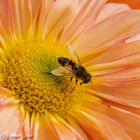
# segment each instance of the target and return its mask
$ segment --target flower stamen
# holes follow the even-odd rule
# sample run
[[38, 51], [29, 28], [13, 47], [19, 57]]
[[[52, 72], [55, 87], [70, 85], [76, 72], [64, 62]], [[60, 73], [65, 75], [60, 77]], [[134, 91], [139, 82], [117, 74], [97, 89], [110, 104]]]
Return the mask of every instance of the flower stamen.
[[52, 113], [57, 113], [61, 115], [66, 114], [67, 111], [71, 109], [72, 105], [76, 104], [74, 103], [79, 103], [79, 98], [77, 99], [78, 95], [80, 97], [81, 92], [80, 92], [78, 84], [75, 88], [75, 81], [70, 81], [70, 77], [66, 76], [56, 76], [52, 74], [51, 75], [51, 71], [57, 67], [59, 67], [59, 63], [57, 62], [57, 58], [61, 56], [68, 55], [70, 55], [67, 48], [64, 45], [59, 52], [58, 46], [57, 48], [57, 52], [54, 46], [59, 44], [57, 44], [41, 45], [44, 43], [37, 43], [35, 44], [25, 46], [22, 48], [17, 48], [11, 53], [9, 54], [12, 54], [11, 58], [7, 58], [7, 63], [5, 63], [4, 68], [3, 75], [4, 79], [2, 83], [1, 81], [2, 86], [9, 89], [13, 92], [12, 96], [18, 100], [20, 104], [22, 104], [27, 111], [31, 112], [35, 112], [44, 113], [48, 111]]

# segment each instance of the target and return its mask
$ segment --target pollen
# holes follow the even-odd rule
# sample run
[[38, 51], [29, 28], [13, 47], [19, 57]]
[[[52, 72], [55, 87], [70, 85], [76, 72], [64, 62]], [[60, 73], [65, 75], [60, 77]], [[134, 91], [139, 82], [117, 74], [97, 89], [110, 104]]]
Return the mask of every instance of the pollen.
[[1, 67], [0, 74], [3, 78], [0, 82], [1, 86], [5, 87], [12, 91], [11, 96], [17, 100], [19, 104], [23, 106], [26, 111], [33, 112], [37, 112], [41, 114], [48, 112], [52, 113], [56, 113], [62, 116], [68, 112], [75, 104], [79, 104], [81, 95], [80, 85], [76, 85], [75, 81], [71, 81], [69, 76], [63, 75], [65, 76], [57, 76], [52, 74], [51, 71], [55, 69], [60, 66], [56, 59], [59, 57], [71, 57], [68, 49], [66, 45], [61, 44], [57, 42], [52, 42], [44, 42], [38, 43], [40, 42], [25, 44], [18, 46], [14, 47], [7, 52], [3, 52], [3, 59], [1, 60], [3, 64]]

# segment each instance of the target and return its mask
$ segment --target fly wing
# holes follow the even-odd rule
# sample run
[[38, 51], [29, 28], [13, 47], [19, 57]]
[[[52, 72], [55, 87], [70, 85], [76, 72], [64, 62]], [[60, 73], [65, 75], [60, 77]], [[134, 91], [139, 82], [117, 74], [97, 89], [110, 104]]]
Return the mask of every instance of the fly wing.
[[52, 70], [51, 73], [56, 76], [63, 76], [65, 74], [62, 72], [57, 68], [57, 69]]
[[73, 74], [71, 70], [69, 68], [65, 67], [66, 68], [62, 67], [59, 67], [51, 71], [52, 74], [56, 76], [63, 76], [64, 75], [69, 76], [73, 76]]
[[81, 65], [81, 61], [79, 57], [78, 56], [78, 55], [72, 45], [68, 44], [67, 43], [70, 53], [77, 58], [78, 61]]

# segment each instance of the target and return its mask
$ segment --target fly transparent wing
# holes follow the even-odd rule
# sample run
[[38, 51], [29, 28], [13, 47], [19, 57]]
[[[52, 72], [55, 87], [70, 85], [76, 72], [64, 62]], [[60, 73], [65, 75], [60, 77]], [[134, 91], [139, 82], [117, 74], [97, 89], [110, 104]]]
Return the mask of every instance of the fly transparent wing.
[[73, 76], [72, 70], [71, 72], [68, 68], [61, 67], [59, 67], [51, 71], [52, 74], [56, 76], [61, 76], [65, 75], [69, 76]]
[[74, 57], [75, 55], [77, 59], [80, 64], [81, 64], [81, 61], [76, 52], [72, 45], [70, 45], [69, 43], [67, 44], [70, 52]]
[[59, 70], [59, 69], [55, 69], [51, 71], [52, 74], [56, 76], [63, 76], [65, 74], [63, 73], [60, 71]]

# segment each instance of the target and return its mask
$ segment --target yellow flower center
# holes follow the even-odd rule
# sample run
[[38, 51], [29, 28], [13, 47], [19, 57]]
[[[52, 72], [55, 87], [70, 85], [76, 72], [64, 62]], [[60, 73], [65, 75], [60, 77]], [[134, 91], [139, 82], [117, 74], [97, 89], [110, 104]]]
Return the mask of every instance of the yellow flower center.
[[57, 60], [57, 58], [62, 57], [66, 57], [70, 58], [72, 57], [69, 52], [69, 50], [66, 45], [61, 44], [57, 42], [46, 41], [44, 42], [38, 42], [27, 44], [27, 43], [23, 45], [19, 46], [13, 47], [9, 50], [8, 54], [4, 52], [3, 66], [1, 69], [1, 75], [3, 75], [3, 79], [1, 82], [2, 86], [11, 90], [13, 94], [11, 95], [19, 101], [19, 104], [23, 105], [25, 109], [30, 112], [34, 112], [45, 113], [48, 111], [52, 113], [57, 113], [63, 116], [63, 115], [72, 108], [72, 106], [78, 103], [79, 104], [80, 99], [81, 95], [80, 85], [74, 86], [76, 85], [75, 81], [71, 81], [69, 76], [63, 75], [65, 76], [58, 76], [51, 74], [51, 71], [61, 66], [60, 65]]

